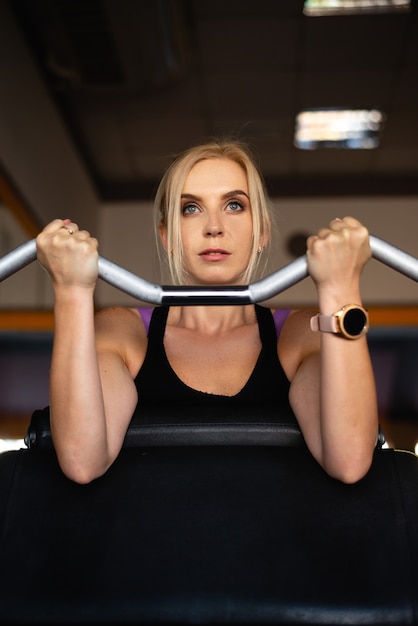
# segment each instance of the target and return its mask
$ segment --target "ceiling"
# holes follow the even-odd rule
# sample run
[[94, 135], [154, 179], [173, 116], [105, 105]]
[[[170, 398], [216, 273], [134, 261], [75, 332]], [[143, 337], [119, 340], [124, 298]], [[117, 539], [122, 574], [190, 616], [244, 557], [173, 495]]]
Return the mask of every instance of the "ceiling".
[[[335, 17], [305, 17], [301, 0], [38, 0], [8, 0], [35, 61], [103, 201], [119, 201], [150, 198], [163, 171], [174, 153], [211, 136], [232, 135], [248, 142], [254, 147], [270, 193], [276, 196], [418, 194], [418, 35], [417, 0], [409, 13]], [[295, 116], [301, 109], [325, 106], [359, 108], [379, 107], [387, 117], [379, 148], [369, 150], [298, 150], [293, 144]]]

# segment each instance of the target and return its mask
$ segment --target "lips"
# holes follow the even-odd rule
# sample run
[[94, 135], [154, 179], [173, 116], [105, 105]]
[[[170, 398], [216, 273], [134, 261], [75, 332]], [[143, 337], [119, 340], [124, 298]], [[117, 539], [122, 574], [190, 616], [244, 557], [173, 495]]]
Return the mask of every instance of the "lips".
[[225, 259], [231, 254], [224, 249], [216, 248], [208, 248], [199, 253], [199, 256], [205, 260], [211, 262], [220, 261]]

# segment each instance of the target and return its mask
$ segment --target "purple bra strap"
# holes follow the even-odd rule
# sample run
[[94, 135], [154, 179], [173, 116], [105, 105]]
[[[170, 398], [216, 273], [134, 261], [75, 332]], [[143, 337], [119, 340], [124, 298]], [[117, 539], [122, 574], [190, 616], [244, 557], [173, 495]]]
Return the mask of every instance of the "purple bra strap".
[[[273, 315], [274, 320], [276, 329], [277, 337], [279, 337], [282, 327], [291, 309], [276, 309]], [[147, 334], [148, 334], [149, 327], [153, 309], [152, 307], [142, 307], [137, 309], [143, 321]]]
[[142, 307], [137, 309], [141, 317], [145, 327], [147, 335], [148, 335], [149, 327], [153, 310], [153, 308], [151, 307]]
[[279, 337], [282, 327], [284, 323], [292, 309], [276, 309], [273, 314], [276, 330], [277, 338]]

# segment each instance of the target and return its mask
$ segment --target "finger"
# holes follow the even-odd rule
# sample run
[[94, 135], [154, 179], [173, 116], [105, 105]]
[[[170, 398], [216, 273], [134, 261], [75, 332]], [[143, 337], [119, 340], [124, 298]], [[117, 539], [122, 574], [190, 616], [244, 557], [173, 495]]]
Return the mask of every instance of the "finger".
[[74, 229], [71, 224], [64, 224], [61, 228], [67, 231], [69, 235], [73, 235], [74, 233]]
[[318, 235], [309, 235], [306, 240], [306, 244], [307, 250], [311, 249], [318, 237], [316, 236]]
[[331, 233], [331, 229], [328, 227], [323, 227], [318, 230], [317, 235], [318, 238], [323, 239], [327, 237]]
[[68, 219], [63, 222], [62, 228], [65, 230], [71, 235], [72, 235], [78, 231], [79, 229], [77, 224]]
[[69, 220], [65, 220], [57, 218], [48, 223], [42, 230], [41, 232], [44, 233], [50, 234], [58, 231], [63, 227], [65, 222]]
[[316, 235], [312, 235], [307, 238], [307, 253], [315, 254], [318, 249], [321, 249], [326, 237], [325, 230], [327, 230], [328, 235], [330, 232], [329, 230], [325, 229], [321, 229], [322, 233], [322, 236]]
[[355, 218], [351, 216], [345, 216], [343, 219], [344, 223], [348, 225], [348, 226], [357, 227], [362, 226], [362, 223], [358, 220]]
[[330, 221], [329, 226], [331, 228], [334, 226], [340, 226], [344, 224], [344, 219], [342, 219], [338, 217], [336, 217]]

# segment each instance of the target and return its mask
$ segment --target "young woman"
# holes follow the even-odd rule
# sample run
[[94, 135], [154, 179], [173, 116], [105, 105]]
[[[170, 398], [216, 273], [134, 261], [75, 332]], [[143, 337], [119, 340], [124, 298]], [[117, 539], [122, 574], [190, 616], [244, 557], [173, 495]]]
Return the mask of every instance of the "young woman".
[[[331, 476], [351, 484], [366, 475], [371, 463], [378, 431], [377, 404], [374, 378], [366, 339], [367, 315], [361, 305], [360, 282], [361, 271], [371, 255], [367, 229], [353, 217], [336, 218], [307, 240], [308, 270], [317, 290], [320, 318], [312, 311], [272, 311], [259, 305], [183, 306], [154, 308], [149, 333], [138, 309], [113, 307], [94, 312], [94, 292], [98, 274], [98, 242], [69, 219], [55, 219], [37, 237], [38, 258], [51, 275], [54, 289], [55, 328], [50, 380], [51, 431], [60, 466], [68, 478], [84, 484], [104, 474], [117, 457], [134, 411], [152, 402], [167, 406], [201, 404], [215, 407], [230, 403], [270, 404], [279, 409], [289, 403], [312, 455]], [[156, 196], [155, 208], [157, 232], [175, 283], [202, 286], [247, 284], [254, 279], [272, 242], [270, 208], [263, 181], [247, 147], [237, 142], [214, 141], [193, 148], [177, 157], [164, 176]]]

